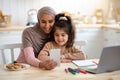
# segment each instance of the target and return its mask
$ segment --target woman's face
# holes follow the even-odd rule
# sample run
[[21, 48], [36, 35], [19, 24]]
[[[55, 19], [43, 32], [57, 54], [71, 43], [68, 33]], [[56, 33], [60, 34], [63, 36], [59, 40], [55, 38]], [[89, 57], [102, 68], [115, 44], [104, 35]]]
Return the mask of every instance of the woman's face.
[[39, 18], [40, 23], [39, 21], [41, 29], [46, 33], [50, 33], [53, 27], [54, 21], [54, 19], [51, 15], [47, 14], [43, 14], [41, 18], [40, 20]]
[[63, 46], [67, 43], [68, 39], [68, 35], [64, 30], [60, 29], [56, 29], [55, 33], [54, 34], [55, 41], [59, 46]]

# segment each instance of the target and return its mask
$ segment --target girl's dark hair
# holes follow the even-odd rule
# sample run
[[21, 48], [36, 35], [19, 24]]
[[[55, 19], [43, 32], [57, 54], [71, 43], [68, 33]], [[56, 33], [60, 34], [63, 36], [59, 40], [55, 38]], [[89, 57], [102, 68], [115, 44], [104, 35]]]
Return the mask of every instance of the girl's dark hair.
[[55, 22], [53, 26], [53, 28], [51, 32], [51, 41], [55, 41], [54, 38], [54, 34], [57, 28], [64, 30], [68, 35], [68, 40], [66, 44], [66, 48], [68, 48], [72, 46], [73, 46], [74, 42], [75, 34], [75, 28], [72, 23], [71, 17], [67, 16], [64, 15], [66, 14], [61, 13], [59, 15], [58, 13], [55, 17]]

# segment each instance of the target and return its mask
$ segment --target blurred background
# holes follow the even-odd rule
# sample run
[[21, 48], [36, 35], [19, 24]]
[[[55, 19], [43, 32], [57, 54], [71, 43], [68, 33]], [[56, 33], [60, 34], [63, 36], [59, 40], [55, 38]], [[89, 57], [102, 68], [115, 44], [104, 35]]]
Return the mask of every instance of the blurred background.
[[[66, 0], [0, 0], [0, 10], [5, 17], [6, 15], [7, 20], [7, 24], [10, 25], [15, 26], [13, 25], [22, 26], [26, 26], [28, 23], [31, 18], [33, 22], [33, 25], [35, 21], [36, 23], [36, 17], [35, 17], [37, 10], [44, 6], [49, 6], [53, 8], [57, 13], [61, 12], [65, 12], [70, 14], [74, 20], [75, 23], [78, 24], [84, 23], [87, 24], [91, 24], [99, 23], [97, 24], [106, 23], [112, 23], [119, 22], [120, 18], [120, 8], [119, 3], [120, 5], [120, 0], [70, 0], [72, 1]], [[114, 20], [110, 21], [109, 22], [108, 17], [110, 20], [111, 14], [113, 19], [114, 17]], [[31, 12], [31, 13], [28, 12], [32, 11]], [[110, 14], [109, 16], [107, 15]], [[29, 18], [29, 20], [27, 19]]]

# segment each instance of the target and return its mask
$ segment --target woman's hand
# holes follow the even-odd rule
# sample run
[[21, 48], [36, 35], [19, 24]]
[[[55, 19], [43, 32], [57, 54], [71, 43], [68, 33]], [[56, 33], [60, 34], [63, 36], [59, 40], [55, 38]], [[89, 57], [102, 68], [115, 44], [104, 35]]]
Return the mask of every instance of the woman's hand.
[[42, 68], [46, 69], [47, 70], [51, 70], [55, 68], [57, 66], [57, 62], [54, 61], [49, 59], [50, 60], [43, 61], [39, 63], [39, 67]]

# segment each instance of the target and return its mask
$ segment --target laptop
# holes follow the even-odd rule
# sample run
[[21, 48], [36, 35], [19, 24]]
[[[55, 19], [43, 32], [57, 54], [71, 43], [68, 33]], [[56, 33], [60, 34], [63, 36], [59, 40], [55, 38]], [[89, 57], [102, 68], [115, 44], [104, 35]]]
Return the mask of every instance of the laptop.
[[85, 68], [86, 71], [92, 73], [96, 74], [101, 73], [111, 72], [116, 70], [120, 70], [120, 46], [110, 46], [112, 47], [107, 47], [103, 48], [102, 54], [101, 55], [97, 68], [93, 69], [87, 68]]

